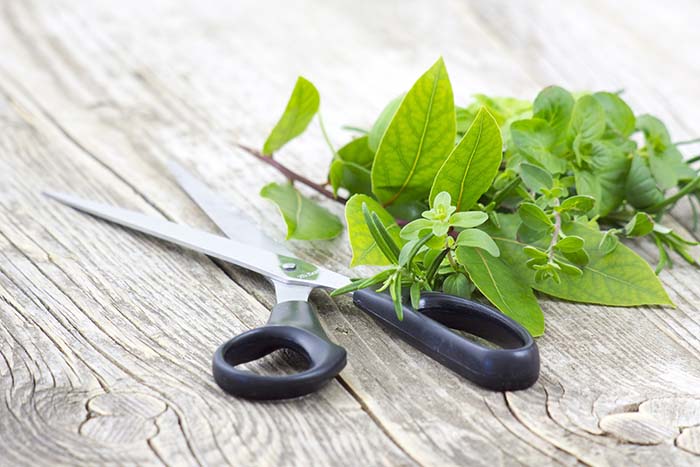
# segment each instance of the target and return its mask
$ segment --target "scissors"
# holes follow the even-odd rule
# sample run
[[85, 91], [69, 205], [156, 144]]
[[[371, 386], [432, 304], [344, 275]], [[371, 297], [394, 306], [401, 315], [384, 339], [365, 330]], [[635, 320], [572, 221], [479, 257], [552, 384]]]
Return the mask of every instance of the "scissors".
[[[313, 288], [336, 289], [351, 283], [349, 278], [296, 257], [283, 246], [270, 239], [238, 210], [227, 203], [179, 165], [169, 162], [168, 167], [177, 182], [191, 198], [214, 222], [228, 238], [140, 213], [55, 192], [44, 192], [47, 196], [78, 210], [119, 225], [178, 245], [261, 274], [274, 284], [276, 303], [266, 324], [238, 335], [220, 346], [214, 354], [212, 366], [215, 381], [225, 392], [242, 398], [270, 400], [298, 397], [317, 390], [340, 373], [347, 363], [346, 350], [330, 340], [320, 323], [313, 305], [307, 300]], [[422, 293], [417, 311], [405, 304], [402, 321], [398, 319], [390, 295], [368, 288], [353, 292], [353, 303], [416, 348], [462, 376], [483, 387], [499, 391], [524, 389], [533, 385], [539, 375], [539, 352], [532, 336], [518, 323], [492, 308], [474, 301], [441, 293]], [[296, 351], [306, 361], [307, 369], [291, 375], [261, 375], [237, 367], [242, 364], [256, 360], [284, 347]], [[452, 330], [463, 330], [496, 345], [483, 345]]]

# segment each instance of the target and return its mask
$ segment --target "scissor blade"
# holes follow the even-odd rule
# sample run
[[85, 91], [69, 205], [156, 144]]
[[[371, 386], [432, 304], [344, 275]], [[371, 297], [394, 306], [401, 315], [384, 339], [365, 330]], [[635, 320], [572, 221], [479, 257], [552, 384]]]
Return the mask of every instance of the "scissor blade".
[[168, 168], [178, 183], [188, 195], [229, 238], [275, 252], [285, 255], [291, 255], [289, 250], [279, 243], [271, 239], [254, 223], [242, 212], [229, 203], [225, 202], [222, 198], [184, 168], [172, 160], [167, 163]]
[[291, 255], [281, 255], [260, 248], [208, 233], [183, 225], [145, 215], [141, 213], [82, 199], [71, 195], [46, 191], [46, 195], [64, 204], [86, 213], [204, 254], [245, 268], [261, 274], [271, 279], [290, 284], [295, 284], [336, 289], [349, 283], [349, 279], [342, 275], [304, 261]]

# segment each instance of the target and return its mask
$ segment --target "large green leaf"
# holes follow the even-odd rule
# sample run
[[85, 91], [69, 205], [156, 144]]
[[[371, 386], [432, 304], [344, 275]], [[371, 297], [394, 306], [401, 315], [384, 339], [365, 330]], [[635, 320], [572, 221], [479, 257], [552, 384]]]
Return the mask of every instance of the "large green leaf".
[[606, 254], [599, 247], [604, 234], [596, 229], [580, 223], [570, 223], [564, 226], [564, 233], [583, 238], [585, 247], [590, 256], [590, 261], [583, 269], [583, 274], [579, 276], [561, 275], [560, 285], [550, 279], [539, 283], [534, 280], [534, 271], [524, 266], [528, 258], [522, 251], [525, 244], [515, 239], [515, 231], [518, 227], [517, 216], [503, 215], [499, 217], [502, 227], [500, 231], [489, 231], [501, 251], [501, 259], [507, 262], [510, 268], [519, 280], [530, 284], [533, 288], [552, 296], [573, 301], [617, 306], [662, 305], [673, 305], [658, 278], [647, 262], [632, 250], [621, 243], [611, 252]]
[[335, 237], [343, 231], [342, 223], [336, 216], [309, 199], [301, 195], [291, 183], [270, 183], [262, 188], [260, 194], [276, 204], [284, 218], [287, 228], [287, 239], [310, 240], [330, 239]]
[[458, 247], [456, 251], [458, 260], [467, 270], [472, 281], [484, 296], [501, 311], [521, 324], [535, 337], [544, 334], [544, 316], [537, 300], [529, 284], [521, 279], [506, 261], [499, 257], [495, 257], [477, 248], [465, 247]]
[[452, 148], [456, 137], [455, 124], [455, 114], [452, 89], [443, 60], [439, 59], [413, 86], [402, 101], [381, 140], [372, 168], [372, 189], [377, 198], [385, 205], [421, 200], [427, 198], [434, 178], [441, 165]]
[[311, 82], [300, 76], [296, 83], [286, 108], [283, 114], [271, 132], [264, 144], [262, 153], [265, 155], [269, 155], [282, 147], [288, 142], [302, 133], [306, 128], [318, 110], [320, 102], [319, 94], [315, 87]]
[[556, 174], [565, 172], [567, 165], [566, 160], [558, 157], [553, 152], [557, 143], [557, 135], [547, 121], [539, 118], [531, 118], [533, 119], [520, 120], [513, 123], [510, 128], [511, 136], [517, 150], [530, 162], [545, 168], [551, 172]]
[[482, 108], [460, 142], [452, 151], [438, 172], [431, 189], [430, 196], [431, 202], [441, 191], [446, 191], [451, 195], [453, 203], [459, 211], [468, 210], [476, 203], [481, 195], [487, 191], [496, 175], [502, 159], [502, 150], [503, 146], [500, 129], [495, 119], [486, 109]]
[[374, 240], [366, 223], [362, 210], [362, 205], [365, 204], [370, 211], [376, 213], [390, 235], [397, 245], [403, 245], [399, 233], [400, 229], [391, 215], [374, 199], [362, 194], [358, 194], [351, 197], [348, 201], [345, 208], [345, 215], [348, 228], [348, 233], [353, 255], [350, 266], [365, 265], [387, 265], [391, 263], [381, 251]]
[[406, 94], [401, 94], [389, 102], [382, 111], [370, 130], [368, 136], [368, 147], [372, 152], [376, 152], [379, 146], [379, 144], [388, 126], [400, 105], [405, 95]]
[[615, 145], [607, 141], [597, 141], [592, 144], [592, 153], [588, 166], [584, 169], [574, 168], [576, 188], [578, 194], [591, 196], [596, 199], [592, 214], [606, 215], [619, 207], [625, 197], [625, 182], [629, 166], [629, 161], [626, 155]]

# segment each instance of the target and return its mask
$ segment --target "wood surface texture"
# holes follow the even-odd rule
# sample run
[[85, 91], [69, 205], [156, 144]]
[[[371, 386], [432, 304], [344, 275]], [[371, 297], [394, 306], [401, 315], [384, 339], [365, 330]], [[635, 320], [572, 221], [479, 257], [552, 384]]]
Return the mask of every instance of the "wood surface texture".
[[[340, 125], [368, 126], [387, 101], [406, 88], [442, 54], [445, 59], [459, 104], [478, 92], [532, 98], [542, 85], [559, 84], [574, 90], [621, 89], [637, 113], [652, 112], [668, 122], [676, 141], [700, 136], [700, 3], [692, 0], [644, 1], [328, 1], [0, 0], [0, 397], [0, 466], [83, 465], [430, 465], [700, 465], [700, 272], [680, 261], [660, 276], [677, 308], [620, 308], [575, 304], [542, 298], [548, 332], [538, 340], [542, 362], [541, 380], [528, 391], [500, 393], [481, 390], [382, 330], [344, 297], [336, 300], [319, 291], [312, 295], [329, 336], [348, 349], [349, 363], [339, 377], [320, 392], [298, 400], [270, 403], [241, 401], [222, 393], [211, 378], [210, 359], [217, 346], [231, 336], [264, 323], [274, 298], [272, 290], [260, 277], [76, 213], [41, 196], [42, 189], [63, 190], [214, 231], [213, 225], [180, 190], [163, 167], [166, 160], [178, 160], [281, 239], [283, 226], [274, 207], [256, 194], [264, 184], [283, 177], [234, 146], [237, 141], [259, 147], [282, 110], [297, 75], [303, 74], [320, 88], [324, 120], [336, 145], [350, 138]], [[323, 180], [331, 157], [315, 123], [309, 132], [280, 152], [280, 160], [316, 180]], [[289, 246], [300, 256], [347, 274], [350, 255], [344, 237], [330, 242], [293, 243]], [[682, 206], [670, 222], [686, 236], [690, 217]], [[654, 261], [654, 246], [645, 240], [634, 246]], [[287, 364], [277, 356], [259, 364], [267, 371]], [[342, 205], [325, 200], [324, 205], [342, 215]]]

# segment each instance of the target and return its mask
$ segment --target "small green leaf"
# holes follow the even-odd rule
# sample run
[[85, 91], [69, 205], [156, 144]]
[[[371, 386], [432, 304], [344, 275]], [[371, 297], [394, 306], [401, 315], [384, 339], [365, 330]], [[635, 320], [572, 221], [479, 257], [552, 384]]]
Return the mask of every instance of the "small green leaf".
[[583, 272], [580, 268], [564, 261], [555, 258], [554, 262], [555, 262], [556, 266], [560, 268], [562, 272], [569, 275], [578, 276], [582, 276]]
[[561, 252], [564, 257], [569, 261], [579, 266], [583, 266], [587, 265], [590, 261], [590, 257], [584, 248], [579, 250], [568, 252]]
[[649, 156], [649, 163], [652, 175], [656, 181], [659, 188], [663, 191], [667, 190], [676, 186], [680, 180], [687, 180], [692, 178], [697, 174], [685, 162], [681, 153], [674, 145], [670, 145], [662, 151]]
[[533, 107], [534, 117], [547, 121], [553, 130], [558, 139], [564, 139], [566, 131], [570, 121], [575, 102], [571, 94], [563, 88], [556, 86], [550, 86], [543, 89], [534, 100]]
[[411, 305], [414, 310], [418, 310], [420, 302], [420, 295], [421, 291], [419, 282], [415, 282], [411, 284], [410, 291]]
[[498, 247], [491, 237], [485, 232], [479, 229], [466, 229], [459, 233], [456, 243], [456, 245], [462, 247], [473, 247], [480, 248], [488, 252], [492, 256], [497, 257], [501, 255]]
[[349, 284], [334, 290], [329, 294], [332, 296], [338, 296], [347, 293], [366, 288], [379, 283], [383, 282], [393, 273], [393, 269], [386, 269], [366, 279], [354, 280]]
[[649, 168], [641, 156], [636, 155], [632, 160], [625, 187], [627, 201], [633, 206], [638, 209], [645, 209], [655, 205], [663, 201], [664, 199], [663, 193], [659, 190], [655, 183]]
[[400, 232], [400, 237], [406, 240], [410, 240], [415, 239], [422, 236], [423, 232], [432, 229], [433, 222], [427, 219], [417, 219], [403, 226]]
[[601, 138], [605, 132], [606, 122], [606, 117], [604, 109], [593, 96], [585, 95], [576, 100], [569, 125], [569, 140], [573, 141], [575, 137], [580, 135], [581, 141], [590, 143]]
[[370, 169], [372, 165], [375, 153], [368, 147], [368, 136], [362, 136], [351, 141], [342, 147], [337, 152], [338, 156], [342, 161], [353, 163], [367, 169]]
[[582, 249], [584, 245], [584, 239], [578, 236], [569, 236], [559, 240], [554, 247], [563, 252], [572, 253], [578, 251]]
[[318, 110], [320, 102], [319, 94], [314, 85], [304, 78], [300, 76], [296, 83], [284, 113], [271, 132], [264, 144], [262, 154], [269, 155], [282, 147], [288, 142], [302, 133], [306, 128]]
[[536, 193], [542, 193], [544, 189], [551, 190], [553, 186], [553, 178], [549, 172], [537, 166], [523, 162], [520, 166], [520, 175], [527, 188]]
[[396, 315], [399, 321], [403, 320], [402, 292], [401, 281], [401, 272], [397, 270], [396, 276], [392, 278], [390, 286], [390, 294], [392, 298]]
[[625, 225], [624, 229], [625, 235], [629, 237], [638, 237], [646, 235], [650, 233], [654, 230], [654, 222], [652, 218], [649, 214], [643, 212], [639, 212]]
[[607, 92], [598, 92], [592, 95], [604, 109], [607, 126], [616, 135], [626, 138], [630, 136], [635, 131], [635, 118], [632, 111], [625, 101], [615, 94]]
[[382, 111], [370, 130], [368, 136], [368, 148], [374, 153], [376, 152], [380, 144], [382, 138], [386, 130], [405, 96], [405, 93], [391, 100]]
[[287, 239], [314, 240], [334, 238], [342, 232], [343, 227], [338, 217], [328, 211], [311, 200], [303, 196], [289, 183], [280, 184], [276, 183], [270, 183], [262, 188], [260, 195], [274, 202], [282, 214], [287, 226]]
[[558, 174], [566, 171], [567, 164], [565, 159], [560, 158], [553, 152], [557, 142], [557, 135], [555, 132], [545, 120], [537, 118], [515, 121], [510, 127], [511, 135], [514, 145], [523, 156], [530, 162], [543, 167], [553, 174]]
[[489, 218], [488, 214], [482, 211], [468, 211], [464, 212], [458, 212], [451, 215], [449, 222], [452, 225], [459, 228], [470, 228], [478, 226], [486, 222]]
[[446, 156], [453, 147], [455, 139], [455, 115], [452, 89], [443, 60], [441, 58], [418, 80], [404, 98], [386, 130], [378, 148], [371, 171], [372, 189], [376, 197], [385, 206], [393, 204], [425, 199], [428, 195], [434, 178]]
[[600, 250], [603, 255], [606, 255], [614, 251], [619, 243], [619, 239], [617, 238], [615, 229], [610, 229], [605, 232], [598, 245]]
[[413, 240], [405, 244], [402, 248], [399, 255], [399, 266], [410, 266], [414, 258], [425, 244], [432, 238], [432, 234], [428, 234], [420, 238]]
[[503, 144], [501, 136], [501, 132], [495, 119], [486, 109], [482, 107], [477, 114], [472, 124], [459, 143], [454, 148], [439, 170], [434, 180], [430, 193], [431, 200], [442, 192], [450, 193], [458, 212], [472, 207], [483, 193], [487, 191], [496, 175], [502, 159]]
[[329, 172], [329, 180], [335, 195], [340, 187], [347, 189], [352, 195], [357, 193], [371, 195], [371, 180], [370, 171], [364, 167], [351, 162], [347, 162], [341, 159], [335, 159], [331, 165]]
[[351, 197], [348, 201], [345, 208], [345, 216], [348, 228], [348, 234], [353, 254], [350, 266], [365, 265], [386, 265], [391, 264], [378, 247], [371, 234], [363, 214], [362, 205], [365, 204], [370, 211], [376, 213], [394, 242], [398, 245], [402, 244], [399, 234], [399, 228], [392, 216], [373, 199], [365, 195], [358, 194]]
[[595, 198], [591, 196], [585, 195], [575, 195], [564, 200], [561, 204], [559, 208], [559, 212], [566, 212], [579, 213], [583, 214], [588, 212], [594, 207], [595, 203]]
[[534, 336], [541, 336], [544, 332], [544, 316], [537, 300], [529, 284], [502, 258], [498, 258], [485, 254], [481, 250], [459, 246], [456, 251], [458, 261], [466, 268], [472, 281], [483, 295], [501, 311], [521, 324]]
[[548, 230], [553, 224], [551, 218], [536, 204], [528, 202], [522, 202], [518, 210], [518, 213], [524, 224], [532, 230], [539, 231]]
[[365, 222], [373, 239], [386, 258], [393, 264], [397, 264], [400, 250], [376, 213], [369, 210], [365, 202], [362, 205], [362, 211]]
[[548, 259], [548, 254], [544, 251], [530, 245], [528, 245], [523, 248], [523, 251], [529, 258], [539, 260], [544, 260], [545, 263]]
[[469, 280], [462, 272], [456, 272], [446, 277], [442, 286], [443, 292], [452, 295], [464, 298], [470, 298], [473, 289]]
[[604, 216], [618, 208], [625, 197], [625, 182], [629, 168], [629, 161], [626, 155], [617, 147], [606, 141], [597, 141], [591, 144], [591, 156], [587, 169], [579, 168], [574, 169], [577, 193], [581, 195], [589, 195], [597, 201], [591, 212]]
[[672, 143], [669, 132], [661, 120], [649, 114], [644, 114], [637, 117], [636, 124], [637, 129], [642, 131], [649, 146], [656, 150], [662, 150], [671, 145]]

